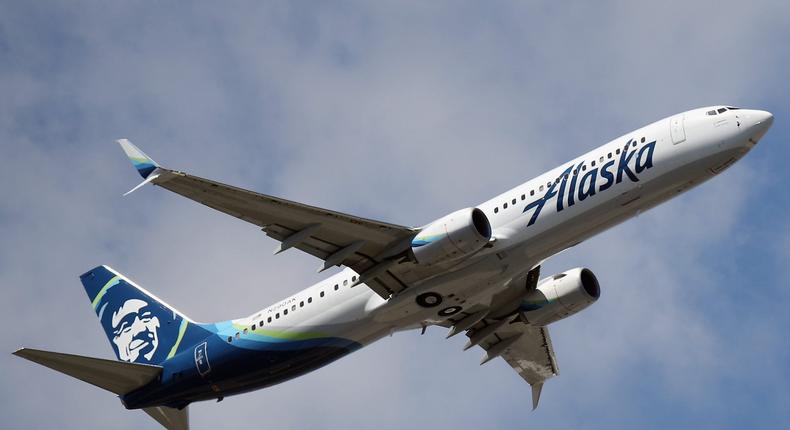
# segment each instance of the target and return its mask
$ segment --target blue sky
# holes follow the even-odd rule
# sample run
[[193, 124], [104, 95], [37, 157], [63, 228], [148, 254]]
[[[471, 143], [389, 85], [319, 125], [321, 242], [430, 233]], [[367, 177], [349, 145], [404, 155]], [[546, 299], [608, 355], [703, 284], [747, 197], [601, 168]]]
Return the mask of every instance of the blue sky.
[[686, 194], [551, 259], [543, 269], [548, 274], [583, 265], [595, 271], [602, 283], [602, 299], [584, 312], [550, 327], [562, 374], [545, 386], [540, 409], [530, 413], [530, 388], [502, 361], [478, 367], [479, 352], [462, 352], [463, 338], [444, 339], [443, 330], [395, 335], [312, 374], [270, 389], [191, 407], [193, 428], [254, 426], [282, 428], [569, 428], [705, 428], [782, 427], [790, 423], [790, 350], [787, 339], [790, 265], [790, 197], [785, 189], [790, 92], [787, 83], [790, 7], [784, 2], [429, 2], [366, 2], [190, 4], [129, 2], [124, 4], [0, 1], [0, 143], [4, 157], [0, 193], [0, 282], [6, 297], [0, 304], [3, 321], [0, 402], [5, 427], [157, 428], [144, 413], [126, 411], [112, 395], [10, 356], [21, 345], [109, 358], [112, 354], [76, 277], [96, 264], [110, 264], [199, 322], [247, 315], [318, 280], [317, 260], [294, 251], [272, 257], [276, 243], [251, 226], [152, 187], [121, 198], [139, 180], [113, 139], [127, 137], [165, 166], [310, 204], [407, 225], [421, 225], [455, 209], [473, 205], [630, 130], [689, 108], [721, 103], [771, 110], [775, 124], [757, 148], [729, 171]]

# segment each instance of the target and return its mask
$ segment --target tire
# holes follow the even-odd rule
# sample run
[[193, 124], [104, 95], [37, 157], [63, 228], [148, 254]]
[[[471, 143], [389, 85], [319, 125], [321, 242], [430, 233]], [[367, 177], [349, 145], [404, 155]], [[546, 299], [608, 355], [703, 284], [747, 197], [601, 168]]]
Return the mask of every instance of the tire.
[[463, 307], [457, 306], [451, 306], [449, 307], [444, 309], [438, 312], [438, 315], [444, 317], [450, 316], [455, 314], [461, 311]]
[[428, 292], [421, 294], [416, 297], [416, 303], [420, 306], [426, 308], [432, 308], [438, 306], [442, 303], [442, 296], [437, 293], [433, 292]]

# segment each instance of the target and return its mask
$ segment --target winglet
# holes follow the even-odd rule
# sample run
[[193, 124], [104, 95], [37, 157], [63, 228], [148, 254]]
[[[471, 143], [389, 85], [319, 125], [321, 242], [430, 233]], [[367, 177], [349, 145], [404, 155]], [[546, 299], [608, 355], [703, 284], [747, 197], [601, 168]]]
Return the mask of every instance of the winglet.
[[155, 169], [160, 166], [142, 151], [133, 144], [127, 139], [120, 139], [116, 141], [122, 148], [133, 165], [144, 179], [147, 179]]
[[543, 384], [544, 383], [541, 382], [531, 385], [532, 391], [532, 396], [533, 410], [535, 410], [538, 406], [543, 385]]

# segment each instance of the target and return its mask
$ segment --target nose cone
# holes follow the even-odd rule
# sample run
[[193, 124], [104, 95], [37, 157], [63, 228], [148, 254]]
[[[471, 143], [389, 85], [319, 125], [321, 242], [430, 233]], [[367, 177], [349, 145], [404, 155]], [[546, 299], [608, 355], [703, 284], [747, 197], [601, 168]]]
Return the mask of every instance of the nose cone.
[[749, 129], [750, 133], [752, 134], [751, 139], [757, 142], [766, 133], [773, 123], [774, 116], [770, 112], [759, 110], [751, 110], [748, 115], [750, 124]]

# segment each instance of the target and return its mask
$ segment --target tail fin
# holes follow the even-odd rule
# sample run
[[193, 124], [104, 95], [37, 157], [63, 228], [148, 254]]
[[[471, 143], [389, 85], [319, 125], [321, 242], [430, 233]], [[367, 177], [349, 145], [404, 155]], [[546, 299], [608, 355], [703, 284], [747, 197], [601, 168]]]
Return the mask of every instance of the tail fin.
[[175, 355], [191, 320], [147, 291], [108, 266], [99, 266], [83, 274], [80, 278], [94, 309], [107, 336], [116, 353], [117, 358], [122, 361], [147, 364], [158, 364]]

